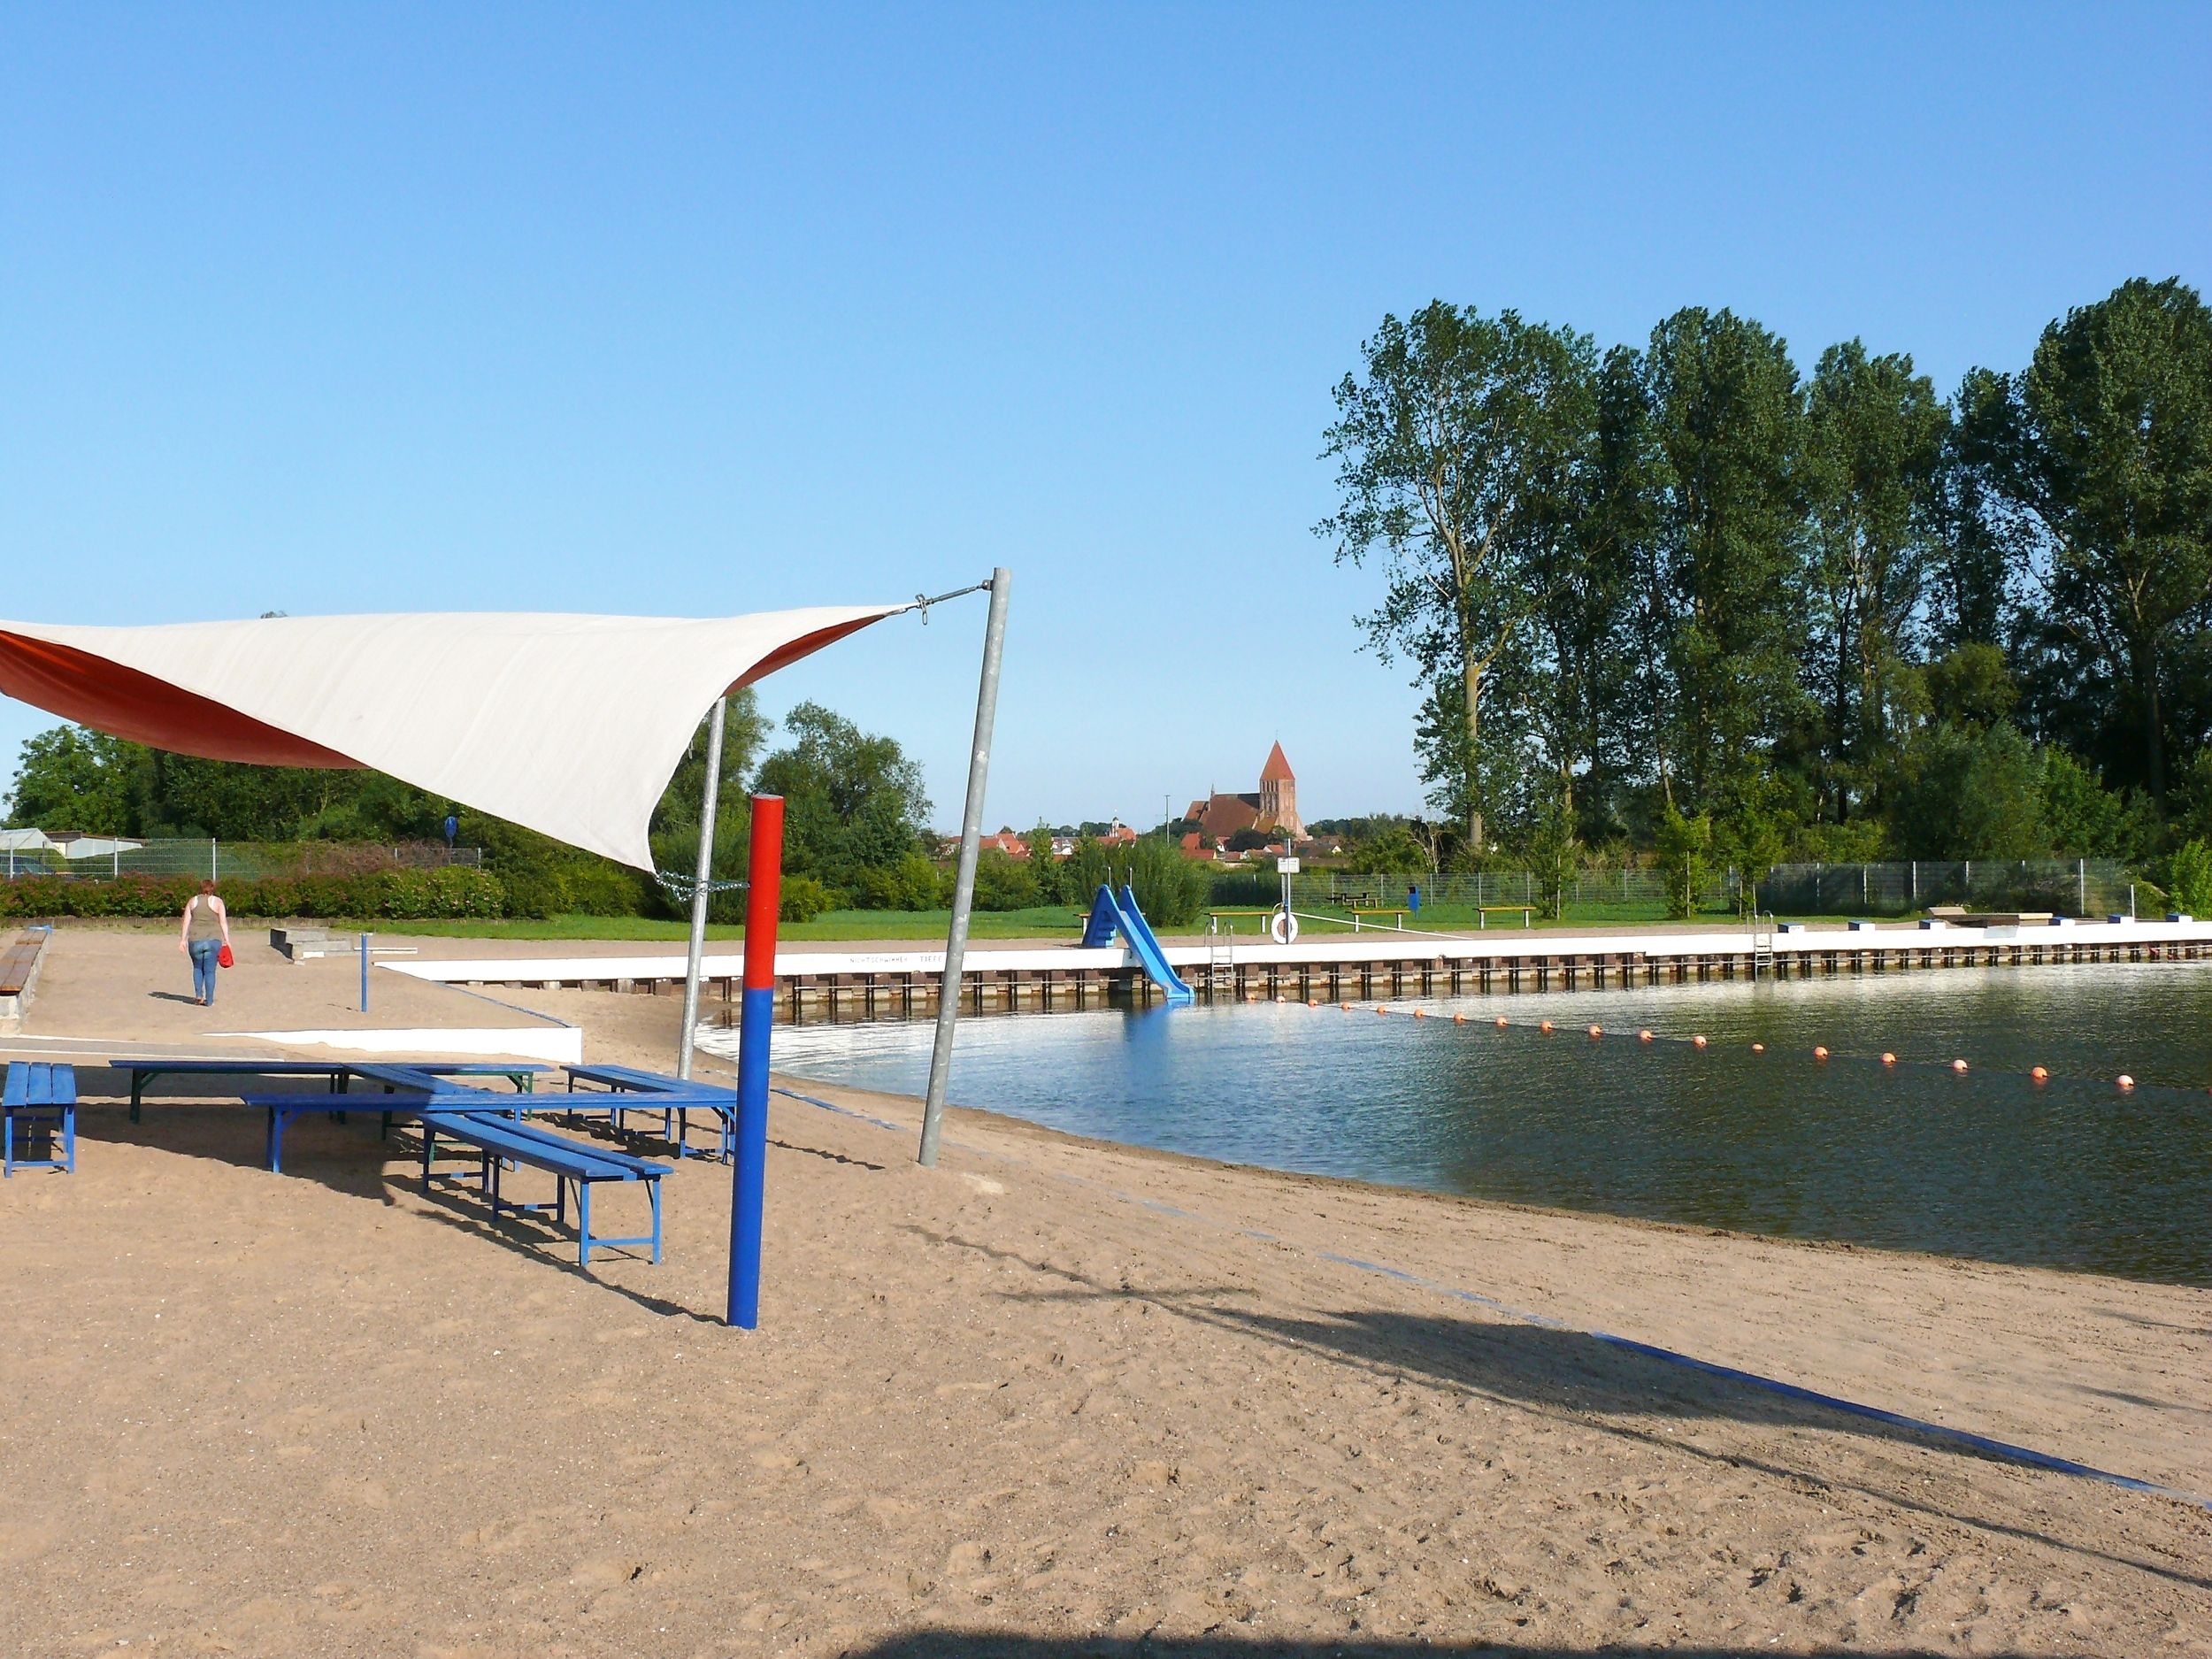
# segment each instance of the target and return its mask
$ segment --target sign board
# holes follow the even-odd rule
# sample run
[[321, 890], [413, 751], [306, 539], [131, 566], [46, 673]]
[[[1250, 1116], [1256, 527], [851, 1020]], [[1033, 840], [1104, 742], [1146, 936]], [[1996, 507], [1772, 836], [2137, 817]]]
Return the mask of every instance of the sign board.
[[1277, 867], [1279, 874], [1287, 875], [1298, 873], [1300, 867], [1300, 861], [1296, 856], [1279, 858]]

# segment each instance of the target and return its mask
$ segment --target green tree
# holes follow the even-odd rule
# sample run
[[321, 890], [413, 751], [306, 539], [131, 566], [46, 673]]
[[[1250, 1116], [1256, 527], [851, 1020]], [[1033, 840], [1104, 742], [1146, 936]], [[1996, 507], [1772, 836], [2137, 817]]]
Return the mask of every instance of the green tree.
[[974, 908], [992, 912], [1030, 909], [1040, 902], [1039, 882], [1029, 861], [1020, 859], [992, 847], [980, 850], [975, 875]]
[[2018, 376], [1982, 378], [1970, 462], [1989, 479], [1994, 511], [2040, 601], [2039, 617], [2080, 700], [2116, 710], [2133, 727], [2134, 740], [2121, 752], [2125, 769], [2162, 803], [2168, 787], [2169, 687], [2174, 654], [2186, 636], [2204, 627], [2212, 595], [2212, 310], [2177, 278], [2155, 284], [2138, 278], [2046, 328], [2028, 368]]
[[920, 826], [929, 810], [920, 770], [889, 737], [864, 733], [851, 722], [811, 702], [798, 704], [786, 718], [785, 726], [795, 741], [763, 761], [755, 785], [757, 791], [785, 797], [786, 871], [813, 876], [834, 894], [849, 896], [862, 885], [862, 871], [895, 867], [918, 848]]
[[1614, 417], [1642, 424], [1615, 441], [1648, 493], [1637, 515], [1635, 632], [1645, 666], [1640, 725], [1665, 804], [1712, 818], [1717, 827], [1756, 812], [1773, 741], [1798, 712], [1793, 597], [1800, 576], [1806, 533], [1798, 468], [1803, 443], [1803, 399], [1784, 341], [1733, 312], [1689, 308], [1661, 323], [1635, 368], [1635, 403]]
[[1808, 390], [1804, 476], [1810, 511], [1810, 556], [1806, 572], [1805, 678], [1824, 721], [1816, 785], [1834, 822], [1847, 822], [1855, 802], [1874, 787], [1891, 741], [1888, 694], [1897, 667], [1912, 648], [1929, 575], [1939, 560], [1940, 471], [1949, 421], [1928, 380], [1914, 373], [1909, 356], [1870, 357], [1859, 340], [1824, 351]]
[[1207, 899], [1210, 886], [1210, 867], [1183, 856], [1175, 844], [1160, 837], [1146, 837], [1107, 849], [1111, 882], [1129, 885], [1143, 914], [1156, 927], [1183, 927], [1194, 922]]
[[1379, 874], [1428, 874], [1432, 869], [1428, 847], [1404, 824], [1394, 824], [1353, 847], [1346, 866], [1355, 873]]
[[2026, 738], [2008, 721], [1985, 727], [1945, 721], [1919, 734], [1907, 752], [1890, 814], [1893, 837], [1900, 854], [1911, 858], [2036, 858], [2048, 856], [2051, 839], [2042, 814], [2042, 765]]
[[2170, 886], [2171, 900], [2180, 912], [2197, 916], [2212, 915], [2212, 845], [2201, 839], [2192, 839], [2177, 850], [2171, 862]]
[[1686, 919], [1695, 914], [1697, 897], [1711, 874], [1707, 857], [1712, 841], [1712, 824], [1706, 815], [1686, 816], [1671, 804], [1663, 808], [1657, 827], [1656, 848], [1671, 918]]
[[1525, 322], [1511, 311], [1492, 319], [1437, 301], [1402, 321], [1390, 315], [1363, 348], [1363, 369], [1340, 382], [1324, 455], [1337, 460], [1340, 506], [1316, 532], [1334, 542], [1337, 560], [1357, 564], [1379, 552], [1388, 581], [1380, 607], [1361, 620], [1372, 648], [1386, 662], [1402, 653], [1417, 667], [1417, 683], [1434, 687], [1448, 678], [1457, 686], [1457, 731], [1432, 728], [1451, 757], [1433, 766], [1460, 786], [1452, 802], [1478, 847], [1486, 841], [1482, 784], [1489, 682], [1517, 649], [1545, 597], [1545, 554], [1571, 532], [1570, 505], [1593, 446], [1595, 354], [1587, 335]]
[[141, 833], [140, 815], [131, 786], [132, 745], [81, 727], [63, 725], [35, 734], [22, 743], [6, 821], [12, 826], [127, 835]]

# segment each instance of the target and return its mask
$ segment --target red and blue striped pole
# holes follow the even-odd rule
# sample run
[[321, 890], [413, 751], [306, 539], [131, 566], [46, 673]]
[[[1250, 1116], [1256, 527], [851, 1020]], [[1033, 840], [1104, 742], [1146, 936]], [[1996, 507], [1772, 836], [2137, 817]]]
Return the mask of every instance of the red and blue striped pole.
[[771, 1043], [775, 991], [775, 954], [779, 917], [784, 801], [780, 795], [754, 795], [751, 804], [749, 897], [745, 938], [733, 1183], [727, 1323], [750, 1330], [758, 1325]]

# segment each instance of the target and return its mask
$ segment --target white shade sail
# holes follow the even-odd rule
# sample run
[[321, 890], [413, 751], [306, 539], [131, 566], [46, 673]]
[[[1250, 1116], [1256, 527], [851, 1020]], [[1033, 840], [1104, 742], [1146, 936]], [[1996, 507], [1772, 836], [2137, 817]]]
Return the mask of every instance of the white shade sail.
[[99, 731], [174, 752], [254, 764], [378, 769], [425, 790], [649, 872], [649, 818], [705, 712], [715, 698], [909, 605], [810, 608], [710, 620], [526, 613], [436, 613], [261, 619], [133, 627], [67, 626], [0, 621], [0, 692]]

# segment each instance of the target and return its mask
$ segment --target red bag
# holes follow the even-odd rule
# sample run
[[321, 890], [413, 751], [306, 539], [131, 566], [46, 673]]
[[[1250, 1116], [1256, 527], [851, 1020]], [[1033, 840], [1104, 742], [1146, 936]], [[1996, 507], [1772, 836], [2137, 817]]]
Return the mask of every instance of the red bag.
[[217, 959], [219, 967], [228, 968], [234, 965], [234, 959], [231, 946], [227, 942], [221, 946]]

